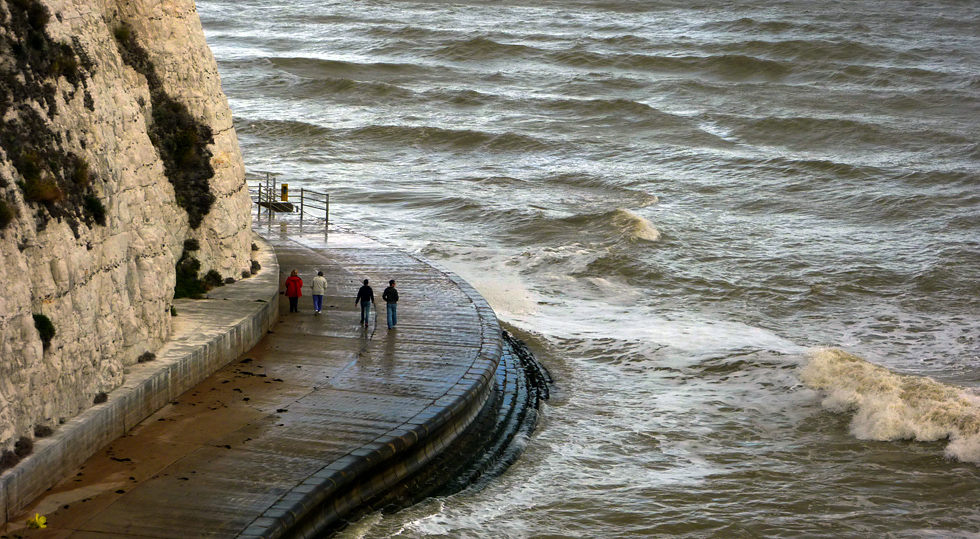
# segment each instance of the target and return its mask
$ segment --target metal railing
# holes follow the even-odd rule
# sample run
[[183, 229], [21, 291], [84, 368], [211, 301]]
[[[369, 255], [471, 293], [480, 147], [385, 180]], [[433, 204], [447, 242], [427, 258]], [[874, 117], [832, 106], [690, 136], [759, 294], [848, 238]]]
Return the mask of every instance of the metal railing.
[[297, 215], [301, 226], [306, 218], [315, 222], [322, 219], [325, 231], [329, 226], [329, 218], [330, 197], [328, 193], [302, 188], [290, 191], [288, 184], [278, 182], [276, 176], [270, 173], [265, 173], [265, 178], [257, 182], [249, 183], [248, 187], [251, 198], [256, 207], [256, 219], [262, 219], [264, 209], [267, 219], [271, 222], [275, 215], [282, 213]]

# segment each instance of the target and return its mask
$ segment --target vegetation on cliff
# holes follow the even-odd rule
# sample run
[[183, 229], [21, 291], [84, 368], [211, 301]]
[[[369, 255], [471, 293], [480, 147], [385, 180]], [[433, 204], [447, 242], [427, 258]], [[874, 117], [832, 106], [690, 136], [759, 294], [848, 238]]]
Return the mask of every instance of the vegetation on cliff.
[[[217, 271], [213, 269], [208, 271], [203, 278], [199, 276], [201, 264], [192, 254], [200, 248], [198, 240], [194, 239], [189, 239], [184, 241], [184, 247], [181, 257], [176, 264], [176, 279], [174, 293], [174, 299], [184, 298], [201, 299], [207, 291], [217, 287], [223, 286], [226, 282]], [[234, 278], [229, 280], [234, 283]]]
[[190, 227], [198, 228], [216, 200], [210, 189], [210, 180], [214, 175], [211, 159], [212, 155], [208, 147], [214, 140], [211, 128], [194, 118], [183, 103], [178, 102], [164, 90], [163, 85], [147, 52], [140, 46], [132, 29], [123, 24], [114, 31], [119, 51], [125, 63], [145, 77], [150, 90], [152, 111], [152, 120], [149, 130], [150, 139], [160, 154], [166, 175], [174, 187], [177, 202], [188, 214]]
[[47, 349], [50, 345], [51, 341], [56, 334], [56, 330], [52, 322], [47, 316], [40, 314], [34, 314], [33, 316], [35, 328], [37, 329], [44, 348]]
[[[78, 237], [79, 219], [90, 226], [94, 223], [105, 225], [105, 209], [92, 188], [92, 173], [84, 159], [64, 147], [72, 135], [55, 132], [49, 123], [58, 113], [57, 91], [60, 79], [71, 85], [62, 96], [65, 102], [72, 100], [78, 91], [83, 91], [85, 105], [93, 109], [91, 96], [86, 85], [94, 66], [76, 41], [72, 44], [55, 42], [45, 29], [51, 16], [47, 8], [36, 0], [2, 0], [0, 7], [0, 21], [4, 31], [0, 33], [0, 55], [6, 60], [0, 63], [0, 115], [4, 120], [0, 125], [0, 148], [22, 178], [15, 181], [25, 202], [35, 209], [34, 215], [39, 229], [43, 229], [50, 218], [65, 219]], [[0, 177], [0, 231], [20, 217], [14, 193], [10, 191], [10, 178]]]

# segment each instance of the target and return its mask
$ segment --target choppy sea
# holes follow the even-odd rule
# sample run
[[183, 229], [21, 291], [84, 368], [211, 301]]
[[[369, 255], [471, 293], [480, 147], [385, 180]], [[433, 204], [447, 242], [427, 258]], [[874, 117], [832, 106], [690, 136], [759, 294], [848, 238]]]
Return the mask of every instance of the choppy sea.
[[343, 537], [548, 538], [865, 538], [980, 538], [980, 168], [980, 3], [962, 0], [698, 0], [350, 1], [198, 0], [198, 9], [230, 102], [250, 179], [273, 173], [280, 182], [331, 193], [331, 221], [415, 251], [458, 272], [487, 297], [500, 319], [530, 343], [557, 381], [521, 460], [490, 484], [389, 515], [370, 515], [344, 532]]

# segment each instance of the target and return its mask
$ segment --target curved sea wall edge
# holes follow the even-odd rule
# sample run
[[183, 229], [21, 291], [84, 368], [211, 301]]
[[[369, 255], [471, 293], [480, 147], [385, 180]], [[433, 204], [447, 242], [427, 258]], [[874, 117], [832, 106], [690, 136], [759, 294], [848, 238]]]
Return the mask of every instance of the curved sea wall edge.
[[404, 424], [342, 458], [329, 463], [285, 494], [237, 537], [244, 539], [265, 539], [324, 536], [344, 525], [345, 519], [372, 505], [452, 448], [454, 443], [462, 437], [484, 409], [496, 388], [496, 372], [501, 361], [503, 346], [502, 332], [495, 313], [483, 296], [467, 282], [454, 273], [432, 262], [414, 255], [416, 259], [436, 269], [461, 290], [473, 302], [481, 330], [481, 343], [471, 365], [446, 393]]

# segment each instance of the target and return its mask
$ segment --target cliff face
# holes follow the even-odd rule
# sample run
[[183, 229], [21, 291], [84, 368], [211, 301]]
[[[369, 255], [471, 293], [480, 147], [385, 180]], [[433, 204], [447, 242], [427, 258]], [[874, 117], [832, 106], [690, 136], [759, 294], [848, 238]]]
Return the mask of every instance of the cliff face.
[[[250, 265], [250, 206], [237, 139], [213, 58], [207, 46], [193, 0], [0, 0], [0, 228], [0, 449], [9, 449], [18, 437], [31, 436], [35, 426], [54, 426], [92, 405], [95, 394], [118, 387], [124, 379], [124, 368], [145, 352], [156, 350], [170, 333], [175, 269], [187, 239], [198, 239], [202, 271], [215, 269], [224, 277], [240, 278]], [[56, 331], [47, 344], [41, 339], [45, 316]]]

